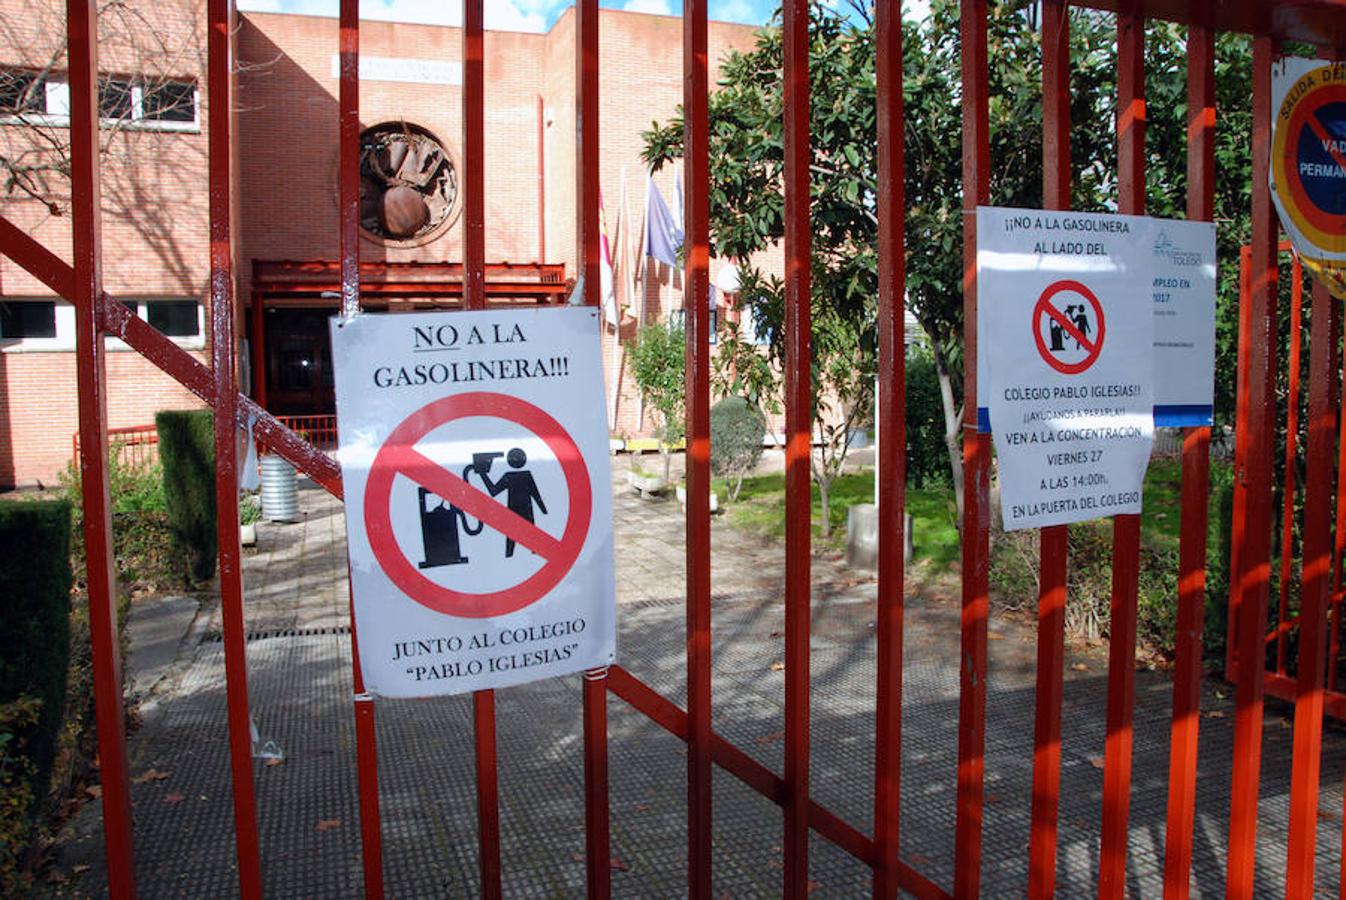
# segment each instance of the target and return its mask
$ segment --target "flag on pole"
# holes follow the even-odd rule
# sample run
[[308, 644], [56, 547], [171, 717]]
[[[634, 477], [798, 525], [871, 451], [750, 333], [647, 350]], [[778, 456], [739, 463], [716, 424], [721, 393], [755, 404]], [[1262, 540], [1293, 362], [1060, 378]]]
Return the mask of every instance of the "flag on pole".
[[677, 267], [677, 253], [683, 242], [683, 232], [663, 198], [651, 174], [647, 182], [646, 227], [644, 254], [675, 268]]
[[609, 238], [607, 232], [606, 217], [601, 190], [599, 196], [601, 225], [600, 236], [600, 287], [601, 303], [605, 322], [610, 325], [617, 326], [621, 320], [614, 289], [613, 262]]

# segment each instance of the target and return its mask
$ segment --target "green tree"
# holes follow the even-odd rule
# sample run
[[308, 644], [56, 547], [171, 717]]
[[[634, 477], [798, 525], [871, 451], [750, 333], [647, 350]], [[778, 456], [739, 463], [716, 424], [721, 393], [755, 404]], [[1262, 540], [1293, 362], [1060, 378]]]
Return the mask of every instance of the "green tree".
[[645, 400], [654, 410], [659, 420], [657, 434], [664, 463], [664, 481], [668, 482], [670, 474], [671, 446], [682, 438], [685, 403], [685, 361], [684, 332], [682, 328], [666, 323], [655, 323], [644, 327], [639, 332], [631, 356], [632, 374]]

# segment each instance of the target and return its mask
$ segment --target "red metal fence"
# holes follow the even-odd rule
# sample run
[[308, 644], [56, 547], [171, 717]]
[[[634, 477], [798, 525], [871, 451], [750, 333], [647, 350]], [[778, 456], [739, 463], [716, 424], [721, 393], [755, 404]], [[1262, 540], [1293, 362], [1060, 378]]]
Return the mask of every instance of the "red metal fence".
[[[898, 888], [926, 897], [980, 894], [987, 698], [989, 437], [976, 431], [975, 206], [990, 201], [986, 0], [964, 0], [961, 20], [964, 119], [966, 488], [954, 883], [938, 885], [900, 858], [900, 786], [903, 616], [903, 189], [900, 2], [878, 0], [880, 468], [891, 474], [881, 488], [873, 823], [871, 834], [849, 824], [814, 800], [810, 788], [810, 644], [809, 397], [810, 327], [808, 3], [791, 0], [784, 5], [786, 289], [785, 769], [778, 775], [715, 733], [710, 695], [707, 7], [705, 0], [684, 2], [688, 405], [687, 708], [684, 710], [621, 667], [591, 673], [583, 681], [587, 892], [609, 896], [607, 695], [614, 694], [687, 743], [688, 889], [693, 898], [711, 895], [712, 768], [721, 767], [783, 808], [783, 895], [808, 894], [808, 851], [812, 832], [873, 868], [875, 895], [893, 896]], [[248, 722], [248, 693], [237, 529], [236, 425], [255, 419], [257, 436], [339, 498], [340, 473], [331, 459], [236, 391], [231, 231], [232, 145], [229, 0], [208, 0], [212, 365], [207, 369], [103, 292], [100, 275], [96, 16], [94, 0], [68, 0], [74, 266], [68, 265], [1, 218], [0, 237], [6, 254], [75, 305], [86, 545], [109, 888], [117, 898], [136, 892], [107, 496], [104, 334], [119, 337], [214, 407], [219, 520], [220, 575], [239, 892], [261, 896], [261, 861]], [[1254, 33], [1252, 240], [1244, 306], [1237, 475], [1242, 516], [1237, 530], [1238, 679], [1226, 888], [1232, 897], [1253, 895], [1271, 524], [1277, 230], [1266, 179], [1270, 148], [1270, 69], [1281, 37], [1346, 45], [1341, 4], [1333, 0], [1215, 4], [1095, 1], [1117, 13], [1120, 210], [1143, 212], [1145, 100], [1144, 14], [1187, 22], [1188, 32], [1188, 216], [1211, 220], [1214, 210], [1214, 37], [1216, 27]], [[1332, 571], [1329, 529], [1339, 306], [1314, 290], [1308, 403], [1307, 467], [1287, 894], [1307, 898], [1313, 890], [1327, 611]], [[1210, 429], [1191, 428], [1184, 433], [1179, 600], [1164, 864], [1167, 896], [1186, 897], [1191, 885]], [[1139, 517], [1119, 515], [1115, 526], [1099, 895], [1124, 897], [1130, 784]], [[1065, 529], [1043, 530], [1029, 893], [1034, 898], [1053, 894], [1060, 778], [1063, 629], [1067, 569]], [[598, 0], [580, 0], [576, 10], [578, 256], [586, 303], [597, 304], [598, 285]], [[463, 31], [465, 306], [485, 306], [482, 0], [466, 0]], [[359, 310], [358, 21], [357, 0], [340, 0], [340, 251], [343, 314]], [[1068, 2], [1043, 0], [1044, 207], [1070, 204]], [[362, 685], [352, 628], [362, 851], [367, 896], [384, 893], [373, 701]], [[480, 859], [483, 895], [502, 894], [493, 693], [474, 697]]]

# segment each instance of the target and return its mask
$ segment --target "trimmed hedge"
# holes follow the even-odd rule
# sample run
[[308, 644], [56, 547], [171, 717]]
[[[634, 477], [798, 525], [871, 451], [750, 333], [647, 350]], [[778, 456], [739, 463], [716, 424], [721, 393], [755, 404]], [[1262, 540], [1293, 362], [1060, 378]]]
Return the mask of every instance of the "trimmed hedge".
[[169, 526], [180, 568], [186, 582], [199, 584], [209, 581], [215, 572], [218, 542], [216, 512], [213, 416], [210, 410], [160, 411], [155, 417]]
[[71, 564], [71, 505], [63, 500], [49, 501], [0, 501], [0, 611], [0, 707], [28, 697], [41, 703], [32, 722], [11, 723], [6, 729], [31, 765], [27, 774], [33, 798], [44, 796], [64, 715], [70, 647]]

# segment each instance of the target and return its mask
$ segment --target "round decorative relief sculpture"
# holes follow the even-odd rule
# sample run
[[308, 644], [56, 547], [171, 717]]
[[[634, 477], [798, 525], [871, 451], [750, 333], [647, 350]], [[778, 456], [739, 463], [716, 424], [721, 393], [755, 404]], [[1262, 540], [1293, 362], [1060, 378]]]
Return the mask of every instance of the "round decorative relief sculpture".
[[456, 168], [450, 154], [436, 136], [422, 127], [404, 122], [389, 122], [375, 125], [363, 131], [360, 138], [361, 226], [367, 237], [393, 246], [414, 246], [428, 243], [441, 235], [457, 217], [460, 203]]

